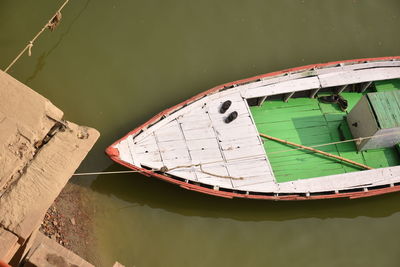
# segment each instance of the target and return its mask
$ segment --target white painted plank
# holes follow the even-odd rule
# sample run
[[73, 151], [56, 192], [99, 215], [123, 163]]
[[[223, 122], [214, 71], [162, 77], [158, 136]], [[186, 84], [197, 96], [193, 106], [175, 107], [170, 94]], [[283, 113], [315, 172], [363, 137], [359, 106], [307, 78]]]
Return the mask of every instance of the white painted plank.
[[[132, 138], [128, 138], [127, 141], [130, 151], [134, 161], [134, 165], [141, 167], [141, 165], [153, 168], [154, 169], [158, 169], [165, 165], [162, 161], [161, 155], [154, 135], [150, 135], [147, 139], [142, 141], [145, 141], [140, 144], [135, 144]], [[152, 148], [152, 150], [142, 149], [145, 147]], [[145, 146], [141, 145], [142, 144], [146, 144]], [[154, 144], [155, 142], [155, 148]]]
[[160, 162], [162, 161], [160, 152], [158, 151], [152, 151], [154, 152], [141, 153], [137, 153], [133, 152], [132, 154], [134, 158], [135, 161], [139, 164], [135, 164], [135, 165], [140, 166], [140, 164], [142, 161], [147, 161], [145, 162], [151, 161], [155, 161]]
[[227, 188], [232, 188], [232, 184], [231, 179], [227, 178], [223, 178], [217, 177], [220, 176], [227, 176], [229, 175], [227, 171], [225, 166], [222, 164], [207, 164], [202, 166], [202, 167], [205, 172], [213, 174], [218, 176], [215, 176], [204, 173], [201, 171], [200, 167], [195, 167], [197, 178], [198, 176], [198, 181], [204, 183], [212, 185], [214, 185]]
[[232, 150], [236, 148], [249, 146], [254, 147], [252, 146], [257, 146], [262, 145], [262, 142], [257, 138], [251, 137], [243, 138], [240, 136], [239, 135], [237, 139], [227, 140], [220, 142], [220, 147], [221, 145], [222, 150]]
[[142, 140], [142, 142], [138, 143], [135, 144], [135, 143], [131, 137], [128, 137], [130, 147], [133, 149], [134, 149], [135, 153], [141, 153], [152, 152], [159, 151], [159, 149], [155, 139], [154, 135], [151, 135], [146, 138], [147, 139]]
[[361, 83], [366, 82], [380, 80], [392, 79], [396, 78], [400, 78], [400, 68], [396, 67], [390, 68], [365, 69], [353, 71], [332, 73], [320, 75], [318, 76], [320, 80], [322, 87], [328, 87], [339, 86], [349, 84]]
[[379, 185], [383, 185], [393, 183], [393, 184], [396, 183], [400, 182], [400, 166], [390, 167], [390, 175], [388, 176], [382, 177], [383, 179], [376, 181], [375, 180], [373, 184], [374, 186]]
[[172, 121], [163, 128], [161, 128], [155, 132], [156, 136], [157, 144], [160, 150], [161, 157], [165, 165], [169, 168], [173, 168], [177, 166], [186, 165], [191, 165], [191, 158], [189, 154], [185, 139], [180, 126], [176, 120]]
[[215, 100], [224, 102], [224, 101], [228, 100], [235, 101], [239, 101], [241, 100], [240, 93], [239, 95], [240, 90], [237, 86], [236, 88], [232, 88], [221, 91], [208, 96], [207, 98], [208, 102], [207, 104]]
[[341, 66], [334, 66], [318, 68], [313, 71], [317, 75], [327, 74], [330, 73], [346, 71], [357, 70], [372, 68], [396, 67], [400, 67], [400, 61], [379, 61], [375, 62], [361, 63], [352, 64], [346, 63]]
[[[265, 158], [259, 158], [257, 159], [247, 159], [233, 162], [229, 162], [226, 164], [228, 171], [232, 176], [241, 177], [248, 177], [262, 175], [267, 173], [267, 174], [271, 175], [271, 171], [269, 168], [265, 163]], [[265, 177], [268, 181], [271, 180], [271, 177]]]
[[118, 149], [120, 158], [124, 161], [130, 164], [134, 164], [133, 158], [129, 147], [128, 144], [127, 139], [123, 140], [119, 143], [117, 144], [116, 148]]
[[[279, 74], [278, 76], [273, 76], [264, 78], [263, 80], [243, 85], [237, 87], [242, 93], [248, 90], [265, 86], [300, 79], [302, 78], [331, 73], [336, 73], [344, 71], [354, 70], [358, 70], [370, 68], [396, 67], [400, 67], [400, 61], [396, 60], [397, 61], [381, 61], [365, 63], [360, 63], [348, 65], [338, 66], [333, 66], [314, 69], [307, 69], [301, 72], [289, 73], [286, 75]], [[247, 94], [242, 94], [248, 99]]]
[[188, 166], [192, 164], [192, 161], [190, 157], [187, 153], [188, 153], [187, 150], [174, 150], [176, 151], [161, 153], [161, 155], [164, 165], [165, 166], [169, 169], [171, 169], [180, 166]]
[[189, 151], [192, 159], [193, 164], [204, 163], [213, 162], [217, 161], [221, 162], [225, 161], [223, 159], [220, 151], [219, 148], [217, 148], [215, 149], [193, 150]]
[[263, 192], [268, 193], [275, 192], [277, 191], [279, 187], [278, 186], [275, 182], [261, 182], [263, 183], [258, 183], [240, 186], [239, 185], [236, 189], [245, 191], [254, 192]]
[[146, 146], [144, 145], [154, 144], [156, 143], [155, 138], [153, 134], [150, 135], [146, 138], [142, 139], [139, 141], [135, 138], [132, 136], [127, 137], [130, 138], [131, 138], [133, 142], [134, 140], [134, 145], [141, 145]]
[[168, 124], [161, 128], [156, 131], [155, 132], [156, 138], [158, 142], [169, 141], [179, 140], [183, 140], [183, 137], [181, 129], [176, 120], [173, 120]]
[[254, 186], [253, 189], [257, 189], [257, 185], [261, 185], [265, 183], [274, 183], [274, 180], [269, 177], [271, 176], [267, 173], [263, 174], [262, 174], [251, 176], [244, 177], [246, 178], [242, 180], [232, 180], [233, 183], [235, 188], [239, 189], [245, 186], [250, 186], [250, 185]]
[[209, 127], [207, 128], [194, 129], [186, 130], [184, 132], [184, 136], [186, 140], [193, 140], [206, 139], [215, 138], [215, 133], [212, 127]]
[[241, 158], [250, 158], [254, 157], [265, 156], [265, 151], [263, 147], [259, 145], [255, 146], [238, 146], [232, 149], [228, 149], [224, 150], [223, 151], [224, 156], [227, 161], [233, 160]]
[[258, 136], [258, 133], [253, 129], [249, 127], [244, 127], [241, 125], [232, 125], [236, 127], [220, 129], [216, 129], [218, 139], [222, 141], [230, 140], [234, 140], [238, 138], [239, 137], [245, 138], [250, 137], [254, 137]]
[[187, 160], [188, 159], [190, 158], [189, 153], [189, 152], [186, 147], [185, 148], [181, 148], [172, 150], [165, 150], [161, 151], [161, 156], [163, 160], [164, 161], [168, 160], [175, 161], [173, 160], [179, 161], [183, 159]]
[[[232, 183], [231, 185], [230, 179], [221, 178], [208, 176], [204, 176], [206, 177], [198, 178], [198, 180], [199, 182], [210, 185], [220, 187], [231, 189], [235, 189], [233, 188], [232, 187]], [[197, 172], [196, 174], [198, 174]]]
[[215, 137], [213, 138], [204, 139], [188, 140], [186, 141], [189, 151], [194, 150], [215, 149], [216, 149], [220, 148], [219, 147], [218, 143]]
[[380, 183], [387, 179], [391, 176], [393, 168], [400, 168], [400, 167], [392, 167], [376, 169], [343, 174], [333, 175], [329, 176], [305, 179], [289, 182], [279, 184], [281, 192], [319, 192], [326, 191], [347, 189], [376, 183]]
[[[225, 165], [225, 156], [233, 173], [238, 174], [247, 173], [248, 180], [237, 182], [236, 187], [248, 184], [262, 183], [270, 179], [274, 180], [270, 170], [269, 164], [265, 158], [265, 152], [250, 113], [247, 103], [238, 93], [232, 94], [226, 91], [223, 99], [216, 98], [207, 105], [199, 105], [188, 112], [180, 114], [178, 118], [172, 121], [155, 131], [157, 141], [142, 140], [141, 151], [155, 145], [161, 149], [161, 155], [151, 154], [169, 168], [173, 168], [180, 165], [190, 165], [200, 163], [206, 163], [203, 168], [208, 172], [218, 175], [228, 176], [229, 174]], [[199, 167], [180, 168], [169, 172], [179, 177], [191, 180], [197, 180], [209, 184], [233, 188], [233, 183], [230, 179], [213, 176], [201, 172]], [[234, 101], [226, 114], [220, 114], [219, 109], [225, 98]], [[239, 114], [238, 118], [231, 123], [227, 124], [223, 120], [230, 112], [236, 110]], [[256, 156], [262, 156], [264, 160], [246, 162], [244, 158], [248, 157], [252, 158]], [[152, 158], [147, 155], [140, 155], [142, 160], [150, 162]], [[217, 142], [216, 133], [221, 140], [221, 143]], [[214, 166], [209, 163], [213, 161]], [[196, 169], [194, 173], [191, 168]], [[253, 173], [249, 174], [252, 169]]]
[[250, 90], [256, 88], [279, 83], [301, 79], [308, 77], [309, 77], [317, 75], [312, 71], [314, 70], [306, 70], [301, 72], [295, 73], [280, 74], [276, 76], [272, 76], [266, 77], [259, 81], [243, 85], [241, 85], [237, 87], [244, 98], [244, 93], [248, 90]]
[[208, 116], [198, 120], [195, 120], [187, 121], [183, 122], [179, 121], [180, 124], [183, 131], [193, 130], [195, 129], [210, 128], [212, 127], [212, 123], [209, 117]]
[[185, 140], [183, 139], [179, 140], [169, 141], [159, 142], [158, 143], [159, 151], [161, 151], [163, 153], [167, 151], [183, 150], [187, 150], [187, 146]]
[[183, 123], [189, 122], [190, 123], [198, 121], [205, 121], [209, 120], [208, 114], [206, 113], [207, 109], [206, 107], [204, 108], [197, 107], [193, 109], [190, 109], [190, 111], [177, 117], [177, 121], [182, 124]]
[[354, 70], [372, 68], [393, 67], [400, 67], [400, 61], [377, 61], [375, 62], [362, 63], [358, 64], [345, 65], [341, 68], [344, 70]]
[[172, 121], [186, 113], [190, 112], [193, 109], [203, 106], [206, 101], [205, 98], [202, 98], [182, 108], [175, 112], [171, 115], [157, 122], [151, 127], [147, 129], [145, 129], [142, 133], [135, 137], [135, 142], [139, 142], [147, 137], [147, 136], [152, 134], [159, 129], [164, 128], [164, 126], [168, 124]]
[[193, 169], [191, 168], [180, 168], [170, 171], [166, 172], [168, 173], [184, 179], [195, 181], [197, 181], [197, 178], [195, 173]]
[[146, 166], [157, 170], [164, 166], [164, 164], [161, 159], [160, 155], [161, 154], [157, 152], [154, 152], [150, 153], [143, 153], [133, 154], [135, 162], [135, 164], [133, 165], [141, 167], [142, 166]]
[[259, 87], [253, 89], [249, 89], [242, 93], [245, 98], [249, 98], [262, 97], [268, 95], [273, 95], [280, 94], [297, 91], [301, 91], [313, 89], [317, 89], [321, 86], [317, 77], [310, 77], [288, 81], [283, 82], [275, 84]]

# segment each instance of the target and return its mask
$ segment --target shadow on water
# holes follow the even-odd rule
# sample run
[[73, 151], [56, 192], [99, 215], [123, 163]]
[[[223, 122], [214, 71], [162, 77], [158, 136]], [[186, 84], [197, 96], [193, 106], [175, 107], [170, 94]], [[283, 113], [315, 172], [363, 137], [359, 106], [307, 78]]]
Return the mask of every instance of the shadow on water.
[[[148, 206], [152, 208], [164, 210], [186, 216], [193, 216], [223, 218], [228, 218], [240, 221], [279, 221], [306, 218], [318, 218], [322, 219], [335, 218], [353, 218], [361, 216], [372, 217], [386, 217], [398, 212], [400, 208], [397, 204], [400, 200], [400, 193], [394, 193], [380, 196], [354, 200], [342, 199], [311, 201], [280, 202], [256, 200], [236, 199], [226, 199], [189, 191], [153, 178], [138, 174], [123, 174], [121, 175], [100, 175], [93, 182], [90, 188], [99, 193], [116, 197], [135, 206]], [[110, 171], [121, 170], [116, 163], [103, 171]]]

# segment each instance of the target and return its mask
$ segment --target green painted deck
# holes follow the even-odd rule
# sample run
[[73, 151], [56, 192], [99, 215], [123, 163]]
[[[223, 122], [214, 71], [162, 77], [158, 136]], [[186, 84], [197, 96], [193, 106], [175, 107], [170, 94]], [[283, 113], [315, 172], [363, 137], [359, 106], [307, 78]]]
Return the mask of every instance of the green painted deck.
[[393, 90], [391, 91], [376, 92], [367, 94], [371, 105], [373, 109], [379, 125], [381, 129], [395, 128], [400, 126], [400, 90]]
[[[265, 101], [261, 107], [255, 106], [250, 108], [252, 114], [259, 132], [307, 146], [313, 146], [352, 139], [345, 117], [347, 113], [340, 110], [336, 104], [329, 104], [319, 103], [318, 99], [302, 98], [291, 98], [288, 103], [278, 100]], [[278, 183], [283, 182], [315, 177], [358, 171], [362, 169], [316, 153], [303, 150], [294, 150], [294, 147], [270, 140], [265, 140], [264, 147]], [[400, 165], [400, 156], [396, 148], [378, 149], [358, 152], [354, 142], [349, 142], [318, 147], [317, 149], [347, 158], [374, 168], [379, 168]], [[359, 101], [363, 94], [352, 92], [346, 92], [341, 94], [349, 103], [348, 112]], [[394, 89], [400, 89], [400, 84]], [[384, 88], [390, 87], [386, 83]]]
[[396, 90], [400, 89], [400, 79], [392, 79], [394, 80], [390, 80], [378, 81], [374, 82], [375, 87], [377, 92], [388, 91]]

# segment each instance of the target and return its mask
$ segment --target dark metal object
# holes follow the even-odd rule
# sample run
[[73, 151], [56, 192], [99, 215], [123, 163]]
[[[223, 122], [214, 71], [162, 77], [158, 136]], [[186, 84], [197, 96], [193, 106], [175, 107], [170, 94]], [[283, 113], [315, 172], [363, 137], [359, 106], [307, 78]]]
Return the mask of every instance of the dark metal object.
[[219, 111], [219, 112], [223, 114], [224, 113], [228, 110], [232, 103], [230, 100], [228, 100], [224, 102], [221, 107]]
[[235, 112], [230, 113], [226, 119], [225, 118], [225, 123], [229, 123], [236, 119], [238, 115], [237, 111], [233, 111]]

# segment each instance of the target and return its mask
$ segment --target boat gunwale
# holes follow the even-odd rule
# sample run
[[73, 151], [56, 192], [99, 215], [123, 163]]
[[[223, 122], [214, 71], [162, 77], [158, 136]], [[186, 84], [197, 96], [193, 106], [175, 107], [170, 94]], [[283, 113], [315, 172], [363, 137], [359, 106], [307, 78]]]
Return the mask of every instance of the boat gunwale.
[[312, 194], [302, 193], [286, 193], [282, 194], [278, 193], [272, 196], [266, 195], [268, 193], [246, 191], [246, 193], [238, 193], [233, 189], [227, 189], [233, 192], [211, 189], [204, 186], [181, 181], [173, 177], [158, 173], [154, 171], [130, 164], [120, 159], [115, 147], [116, 145], [130, 136], [136, 136], [145, 129], [184, 107], [202, 98], [219, 91], [237, 86], [255, 82], [267, 77], [278, 76], [287, 73], [299, 71], [312, 70], [319, 68], [327, 67], [347, 63], [357, 64], [366, 63], [373, 61], [381, 61], [400, 60], [400, 56], [367, 58], [336, 61], [325, 63], [312, 64], [263, 74], [219, 85], [198, 94], [182, 102], [160, 112], [144, 123], [128, 133], [110, 145], [106, 150], [106, 154], [114, 161], [128, 168], [139, 172], [147, 176], [152, 176], [170, 183], [176, 184], [185, 189], [216, 196], [227, 198], [243, 198], [252, 199], [275, 200], [311, 200], [341, 198], [359, 198], [383, 194], [400, 191], [400, 185], [386, 184], [381, 186], [388, 186], [384, 188], [372, 189], [368, 190], [366, 186], [363, 191], [353, 192], [341, 192], [347, 189], [340, 190], [330, 194], [326, 192], [313, 192]]

